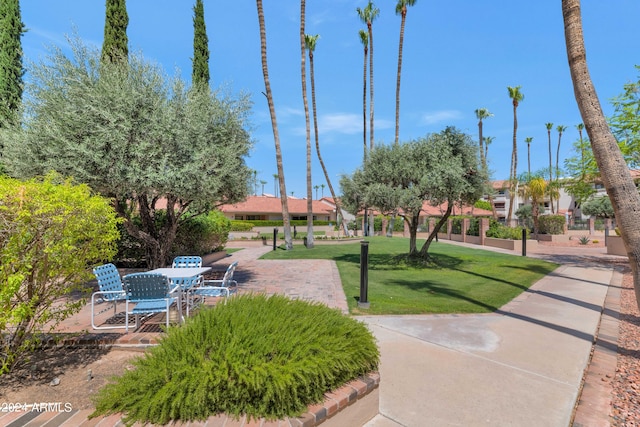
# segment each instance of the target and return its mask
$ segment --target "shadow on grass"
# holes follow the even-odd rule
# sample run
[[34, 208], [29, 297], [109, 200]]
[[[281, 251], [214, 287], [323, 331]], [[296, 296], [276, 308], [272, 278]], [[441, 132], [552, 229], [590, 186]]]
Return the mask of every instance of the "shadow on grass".
[[[459, 258], [441, 254], [430, 255], [427, 259], [407, 254], [392, 255], [390, 254], [370, 254], [368, 264], [370, 270], [403, 270], [408, 268], [423, 269], [453, 269], [463, 263]], [[337, 261], [360, 265], [360, 254], [344, 254], [332, 258]]]

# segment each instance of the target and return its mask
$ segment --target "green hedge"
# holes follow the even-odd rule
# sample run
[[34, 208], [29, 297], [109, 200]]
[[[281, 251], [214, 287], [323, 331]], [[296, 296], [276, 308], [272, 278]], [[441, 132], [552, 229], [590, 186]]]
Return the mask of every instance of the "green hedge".
[[[175, 240], [165, 262], [169, 263], [176, 255], [202, 255], [222, 249], [226, 243], [231, 226], [231, 222], [220, 211], [212, 211], [208, 214], [194, 217], [181, 224], [177, 231]], [[119, 229], [121, 238], [118, 244], [118, 252], [114, 260], [115, 265], [127, 267], [141, 267], [145, 265], [146, 253], [139, 241], [130, 236], [121, 223]], [[156, 221], [160, 222], [165, 221], [164, 210], [156, 211]], [[140, 218], [135, 216], [132, 220], [140, 226]]]
[[231, 222], [221, 211], [212, 211], [205, 215], [201, 215], [190, 219], [181, 225], [177, 233], [176, 238], [172, 247], [170, 257], [172, 258], [179, 255], [202, 255], [220, 250], [224, 247], [228, 239], [228, 235], [231, 228]]
[[133, 362], [136, 369], [128, 371], [99, 391], [95, 399], [96, 409], [92, 416], [123, 412], [127, 425], [136, 422], [164, 425], [174, 421], [188, 421], [205, 420], [214, 415], [224, 413], [238, 417], [246, 414], [249, 419], [265, 418], [271, 420], [298, 416], [311, 404], [322, 401], [324, 394], [364, 374], [377, 369], [379, 361], [379, 352], [372, 334], [363, 323], [321, 304], [289, 299], [283, 296], [241, 295], [211, 308], [205, 308], [181, 327], [171, 328], [157, 347], [152, 348], [141, 358]]
[[[486, 237], [516, 240], [522, 240], [522, 227], [509, 227], [498, 222], [491, 219], [489, 229], [486, 233]], [[527, 239], [529, 235], [529, 231], [527, 229]]]
[[564, 234], [564, 227], [566, 220], [564, 215], [543, 215], [538, 217], [539, 225], [539, 229], [540, 233], [556, 235]]
[[[251, 231], [255, 227], [283, 227], [283, 221], [259, 220], [248, 220], [244, 221], [240, 220], [231, 220], [231, 231], [241, 232], [246, 231]], [[307, 227], [307, 220], [293, 220], [289, 222], [292, 228], [295, 225], [297, 227]], [[317, 220], [313, 220], [313, 226], [325, 226], [330, 224], [335, 225], [335, 221], [333, 222]]]

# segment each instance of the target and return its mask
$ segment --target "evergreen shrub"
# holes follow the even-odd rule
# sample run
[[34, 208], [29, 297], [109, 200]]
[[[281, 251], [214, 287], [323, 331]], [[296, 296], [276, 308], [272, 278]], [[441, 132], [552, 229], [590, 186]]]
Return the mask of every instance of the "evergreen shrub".
[[189, 219], [179, 227], [176, 237], [171, 250], [171, 258], [180, 255], [203, 255], [220, 250], [224, 247], [228, 239], [228, 235], [231, 228], [231, 222], [221, 211], [212, 211], [205, 215], [200, 215]]
[[248, 222], [237, 220], [231, 220], [231, 230], [229, 231], [236, 232], [245, 232], [250, 231], [253, 229], [254, 225], [252, 222]]
[[[522, 240], [522, 227], [509, 227], [494, 220], [491, 219], [489, 229], [486, 233], [486, 237], [516, 240]], [[527, 229], [527, 237], [530, 235]]]
[[539, 229], [540, 233], [556, 235], [563, 234], [564, 232], [564, 227], [566, 220], [564, 215], [543, 215], [539, 217]]
[[96, 409], [92, 416], [122, 412], [128, 425], [138, 422], [164, 425], [172, 421], [188, 421], [203, 420], [220, 413], [238, 417], [245, 414], [251, 419], [265, 418], [271, 420], [299, 416], [309, 405], [322, 401], [325, 393], [377, 368], [379, 361], [379, 353], [373, 336], [363, 323], [321, 304], [289, 299], [283, 296], [243, 295], [211, 308], [204, 308], [181, 327], [170, 328], [160, 343], [134, 362], [135, 369], [126, 372], [99, 391], [95, 399]]

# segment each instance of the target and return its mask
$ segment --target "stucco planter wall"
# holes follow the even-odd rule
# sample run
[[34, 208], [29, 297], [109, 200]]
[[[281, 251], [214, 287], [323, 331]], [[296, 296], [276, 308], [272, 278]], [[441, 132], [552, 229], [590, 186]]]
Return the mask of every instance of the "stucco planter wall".
[[469, 243], [473, 244], [480, 245], [482, 244], [482, 240], [480, 236], [467, 235], [465, 239], [466, 242]]
[[607, 254], [611, 255], [628, 256], [621, 236], [608, 236], [606, 240]]
[[451, 239], [449, 240], [460, 242], [464, 242], [464, 235], [460, 234], [453, 234], [452, 232], [451, 237]]
[[540, 241], [553, 242], [568, 242], [572, 236], [563, 234], [561, 235], [539, 234], [538, 236], [538, 240]]
[[[517, 251], [522, 251], [522, 240], [500, 239], [487, 237], [485, 240], [485, 245], [488, 246], [495, 247], [508, 250]], [[526, 241], [527, 248], [537, 247], [538, 242], [535, 240], [530, 240], [530, 239]]]

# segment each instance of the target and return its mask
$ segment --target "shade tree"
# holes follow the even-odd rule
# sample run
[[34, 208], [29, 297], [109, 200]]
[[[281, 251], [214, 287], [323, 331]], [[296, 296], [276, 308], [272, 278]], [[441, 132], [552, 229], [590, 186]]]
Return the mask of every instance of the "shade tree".
[[221, 89], [214, 92], [187, 87], [180, 79], [167, 77], [159, 67], [146, 61], [140, 54], [131, 55], [126, 65], [100, 61], [100, 51], [84, 46], [79, 40], [71, 40], [71, 54], [67, 55], [59, 48], [52, 48], [51, 55], [32, 67], [23, 126], [2, 130], [0, 138], [4, 144], [8, 171], [14, 176], [26, 178], [53, 170], [87, 184], [93, 189], [112, 199], [117, 212], [123, 218], [126, 231], [146, 248], [149, 268], [164, 265], [178, 228], [183, 222], [220, 204], [243, 200], [249, 192], [250, 172], [244, 160], [252, 144], [245, 125], [251, 104], [245, 95], [233, 96]]
[[[439, 133], [400, 144], [386, 145], [379, 145], [371, 152], [361, 168], [356, 169], [352, 175], [342, 177], [341, 184], [345, 206], [356, 212], [366, 206], [372, 206], [384, 213], [397, 212], [409, 229], [409, 255], [427, 259], [430, 245], [435, 235], [450, 216], [454, 203], [463, 203], [473, 204], [482, 194], [486, 178], [479, 163], [477, 146], [470, 136], [452, 127], [449, 127]], [[425, 201], [435, 206], [446, 204], [447, 210], [419, 251], [417, 247], [417, 235], [420, 214]]]

